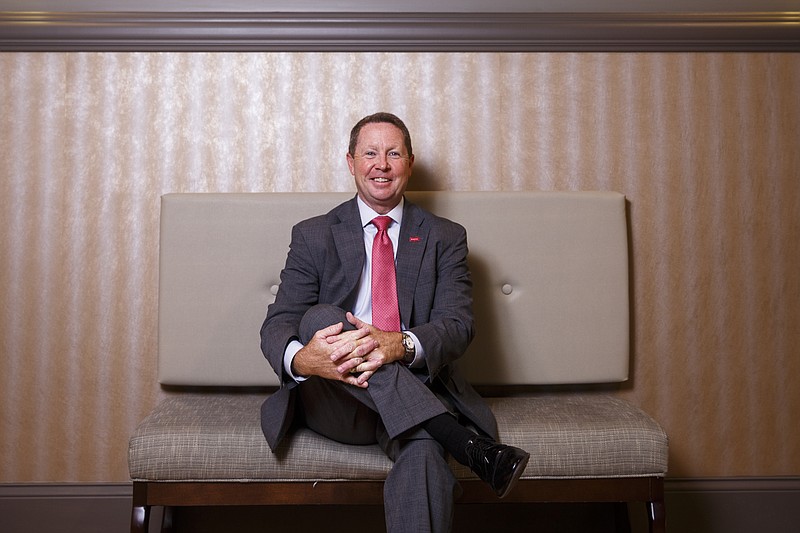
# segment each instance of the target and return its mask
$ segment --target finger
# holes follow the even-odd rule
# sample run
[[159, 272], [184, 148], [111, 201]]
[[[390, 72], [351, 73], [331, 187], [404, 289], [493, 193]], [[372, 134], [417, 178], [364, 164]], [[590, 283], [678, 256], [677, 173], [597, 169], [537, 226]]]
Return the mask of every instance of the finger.
[[362, 339], [353, 351], [355, 356], [365, 358], [378, 348], [379, 344], [374, 338]]
[[354, 386], [361, 388], [368, 388], [368, 381], [360, 382], [357, 377], [351, 374], [347, 374], [342, 376], [342, 380], [347, 383]]
[[338, 335], [343, 330], [344, 324], [340, 322], [339, 323], [333, 324], [316, 332], [315, 336], [319, 338], [325, 338], [329, 337], [333, 335]]
[[336, 362], [349, 354], [353, 353], [353, 346], [348, 343], [341, 346], [337, 348], [332, 352], [331, 351], [330, 357], [331, 361]]
[[371, 326], [357, 317], [350, 312], [346, 312], [346, 317], [349, 322], [357, 328], [363, 328]]
[[371, 376], [383, 363], [379, 360], [373, 360], [365, 358], [356, 357], [349, 361], [357, 363], [350, 368], [349, 373], [354, 374], [369, 372]]
[[364, 343], [363, 348], [359, 343], [359, 341], [349, 341], [347, 342], [343, 342], [338, 346], [336, 346], [330, 354], [331, 361], [336, 362], [344, 358], [351, 359], [355, 357], [364, 357], [371, 349], [371, 343]]
[[331, 361], [336, 362], [349, 355], [355, 356], [354, 352], [357, 350], [358, 346], [357, 342], [347, 341], [341, 341], [337, 346], [333, 346], [330, 353], [330, 357]]
[[356, 381], [359, 386], [366, 386], [369, 379], [374, 373], [374, 370], [367, 370], [362, 372], [357, 376]]
[[338, 342], [345, 341], [357, 340], [369, 335], [370, 331], [368, 327], [363, 327], [355, 330], [351, 330], [343, 331], [340, 334], [329, 336], [326, 339], [329, 344], [334, 344]]
[[346, 357], [350, 359], [357, 357], [365, 358], [374, 350], [379, 346], [377, 340], [369, 338], [367, 339], [362, 339], [350, 342], [344, 343], [334, 349], [330, 356], [331, 361], [336, 362]]
[[355, 357], [356, 358], [349, 359], [337, 367], [337, 371], [341, 374], [358, 372], [357, 367], [363, 362], [363, 358]]

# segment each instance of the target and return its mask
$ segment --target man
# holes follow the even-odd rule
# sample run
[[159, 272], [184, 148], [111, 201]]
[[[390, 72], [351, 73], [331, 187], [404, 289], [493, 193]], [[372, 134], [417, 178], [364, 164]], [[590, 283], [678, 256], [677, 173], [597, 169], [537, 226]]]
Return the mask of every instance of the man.
[[323, 436], [345, 443], [360, 444], [378, 443], [395, 463], [383, 487], [387, 531], [449, 531], [458, 484], [446, 461], [446, 452], [469, 467], [501, 497], [506, 496], [523, 471], [530, 455], [520, 449], [498, 444], [496, 421], [490, 409], [451, 363], [464, 353], [473, 336], [471, 283], [467, 262], [466, 232], [462, 226], [431, 214], [403, 198], [414, 164], [410, 135], [402, 120], [385, 112], [365, 117], [352, 130], [346, 159], [358, 191], [356, 196], [328, 213], [299, 223], [293, 228], [290, 249], [275, 302], [270, 305], [261, 333], [263, 351], [281, 381], [282, 387], [265, 401], [262, 410], [262, 429], [273, 452], [295, 418]]

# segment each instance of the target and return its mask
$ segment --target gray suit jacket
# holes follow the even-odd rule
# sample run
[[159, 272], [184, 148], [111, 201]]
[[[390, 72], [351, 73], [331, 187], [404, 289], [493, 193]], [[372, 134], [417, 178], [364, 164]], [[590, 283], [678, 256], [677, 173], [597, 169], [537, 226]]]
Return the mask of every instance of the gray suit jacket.
[[[472, 286], [466, 259], [468, 250], [465, 230], [462, 226], [428, 212], [406, 200], [397, 251], [397, 286], [401, 320], [418, 338], [426, 353], [426, 368], [416, 371], [420, 379], [428, 382], [439, 381], [449, 393], [456, 408], [490, 436], [497, 437], [496, 422], [489, 408], [458, 371], [453, 363], [463, 354], [473, 337]], [[275, 302], [269, 306], [267, 316], [261, 330], [262, 351], [281, 380], [281, 388], [266, 400], [262, 408], [262, 428], [269, 445], [274, 450], [285, 434], [293, 418], [295, 382], [285, 374], [283, 366], [284, 351], [290, 341], [299, 338], [299, 324], [306, 310], [318, 303], [326, 303], [352, 310], [365, 258], [362, 226], [355, 197], [325, 214], [300, 222], [293, 228], [290, 249]]]

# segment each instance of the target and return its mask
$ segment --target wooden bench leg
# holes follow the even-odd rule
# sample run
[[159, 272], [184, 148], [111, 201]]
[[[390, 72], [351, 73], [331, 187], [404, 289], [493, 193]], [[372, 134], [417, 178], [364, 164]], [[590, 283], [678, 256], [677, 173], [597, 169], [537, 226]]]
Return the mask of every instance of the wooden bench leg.
[[146, 485], [135, 482], [133, 488], [133, 496], [131, 520], [131, 533], [148, 533], [150, 515], [151, 511], [151, 506], [146, 504]]
[[150, 514], [150, 506], [136, 506], [134, 505], [132, 509], [131, 526], [131, 533], [147, 533], [148, 529]]
[[169, 506], [165, 506], [163, 509], [162, 522], [161, 529], [161, 533], [174, 533], [173, 524], [173, 507]]
[[628, 502], [619, 502], [612, 504], [614, 507], [614, 517], [615, 533], [631, 533], [630, 520], [628, 506]]
[[648, 520], [650, 533], [666, 533], [665, 503], [663, 499], [660, 500], [648, 502]]

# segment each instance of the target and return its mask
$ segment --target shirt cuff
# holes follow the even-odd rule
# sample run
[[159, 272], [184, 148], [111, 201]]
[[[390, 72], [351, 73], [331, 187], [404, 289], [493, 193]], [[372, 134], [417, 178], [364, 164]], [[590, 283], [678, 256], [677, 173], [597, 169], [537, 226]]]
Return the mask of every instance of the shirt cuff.
[[296, 340], [290, 341], [285, 350], [283, 359], [284, 369], [287, 375], [291, 377], [295, 382], [299, 383], [306, 380], [306, 377], [296, 376], [292, 371], [292, 362], [297, 352], [304, 347], [303, 344]]
[[426, 366], [425, 361], [425, 353], [419, 340], [415, 334], [410, 331], [405, 331], [411, 338], [415, 346], [415, 355], [414, 359], [409, 366], [409, 368], [422, 368]]

